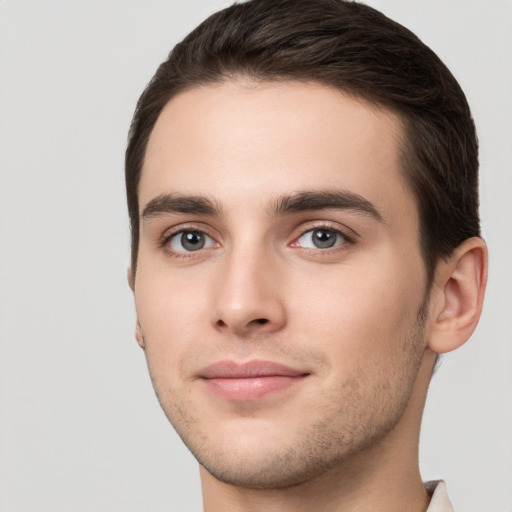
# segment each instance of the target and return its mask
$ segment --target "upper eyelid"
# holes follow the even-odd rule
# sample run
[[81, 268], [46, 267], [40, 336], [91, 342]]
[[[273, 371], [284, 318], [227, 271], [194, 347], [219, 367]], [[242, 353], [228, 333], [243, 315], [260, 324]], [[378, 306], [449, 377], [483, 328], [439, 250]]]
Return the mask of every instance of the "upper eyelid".
[[188, 231], [195, 231], [203, 233], [211, 238], [216, 241], [218, 237], [211, 233], [212, 229], [206, 225], [202, 223], [191, 222], [189, 223], [182, 223], [172, 227], [165, 229], [162, 233], [160, 237], [160, 242], [164, 243], [174, 236], [180, 233]]
[[[309, 221], [296, 228], [299, 233], [298, 235], [294, 235], [294, 240], [296, 240], [302, 236], [306, 233], [318, 229], [324, 229], [333, 231], [338, 232], [343, 236], [349, 241], [353, 241], [361, 236], [354, 230], [345, 225], [335, 221], [319, 220], [317, 221]], [[305, 227], [304, 224], [308, 224]]]
[[[322, 228], [321, 226], [316, 228], [311, 228], [304, 231], [298, 236], [293, 239], [292, 244], [293, 248], [299, 247], [303, 249], [310, 250], [318, 250], [322, 252], [326, 252], [330, 250], [339, 250], [340, 246], [345, 246], [346, 244], [353, 245], [355, 242], [354, 237], [349, 236], [343, 231], [339, 229], [335, 229], [326, 227]], [[314, 248], [316, 249], [296, 245], [301, 238], [308, 233], [317, 230], [322, 230], [331, 231], [342, 237], [343, 242], [334, 246], [325, 248]]]

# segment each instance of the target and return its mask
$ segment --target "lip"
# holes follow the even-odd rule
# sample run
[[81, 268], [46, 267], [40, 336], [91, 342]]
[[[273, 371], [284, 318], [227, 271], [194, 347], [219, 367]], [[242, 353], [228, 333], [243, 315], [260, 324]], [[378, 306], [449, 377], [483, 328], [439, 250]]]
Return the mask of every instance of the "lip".
[[305, 379], [310, 373], [275, 362], [255, 360], [244, 363], [239, 363], [227, 360], [217, 362], [201, 370], [198, 374], [208, 391], [228, 400], [239, 401], [246, 401], [255, 400], [276, 392], [292, 387]]

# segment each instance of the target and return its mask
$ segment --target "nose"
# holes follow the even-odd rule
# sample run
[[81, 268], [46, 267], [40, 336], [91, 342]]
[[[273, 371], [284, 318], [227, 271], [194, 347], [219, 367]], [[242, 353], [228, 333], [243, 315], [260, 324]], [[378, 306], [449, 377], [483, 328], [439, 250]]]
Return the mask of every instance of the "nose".
[[241, 337], [259, 334], [276, 332], [283, 328], [286, 322], [286, 313], [282, 296], [283, 290], [280, 285], [279, 270], [277, 262], [273, 260], [272, 255], [262, 251], [240, 251], [231, 254], [222, 264], [222, 268], [219, 274], [215, 296], [215, 305], [213, 309], [213, 320], [215, 328], [220, 331], [229, 332]]

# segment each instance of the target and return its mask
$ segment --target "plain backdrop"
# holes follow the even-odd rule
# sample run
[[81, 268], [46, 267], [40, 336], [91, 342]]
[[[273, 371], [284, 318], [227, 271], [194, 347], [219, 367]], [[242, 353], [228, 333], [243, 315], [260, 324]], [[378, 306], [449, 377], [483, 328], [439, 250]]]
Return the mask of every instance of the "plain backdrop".
[[[216, 0], [159, 1], [155, 0], [0, 0], [0, 512], [118, 512], [201, 511], [198, 466], [167, 422], [154, 397], [142, 353], [133, 339], [135, 317], [131, 293], [125, 281], [129, 255], [128, 225], [124, 194], [123, 158], [129, 124], [138, 95], [173, 45], [209, 14], [231, 2]], [[373, 0], [368, 2], [416, 32], [446, 62], [465, 90], [473, 110], [481, 143], [481, 208], [483, 232], [490, 249], [490, 276], [485, 309], [477, 332], [463, 348], [446, 356], [433, 381], [422, 428], [421, 467], [424, 480], [445, 478], [456, 512], [512, 512], [512, 0]]]

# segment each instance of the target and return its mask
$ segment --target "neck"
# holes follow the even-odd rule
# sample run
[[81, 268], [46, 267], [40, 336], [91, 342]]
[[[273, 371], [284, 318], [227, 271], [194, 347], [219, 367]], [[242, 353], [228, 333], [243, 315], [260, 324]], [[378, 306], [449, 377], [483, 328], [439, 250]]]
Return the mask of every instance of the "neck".
[[325, 474], [320, 475], [315, 479], [293, 487], [282, 489], [268, 489], [260, 490], [240, 488], [217, 481], [202, 468], [202, 483], [205, 512], [259, 512], [263, 510], [270, 512], [304, 512], [314, 510], [324, 512], [396, 512], [401, 509], [410, 512], [425, 512], [428, 506], [429, 498], [421, 480], [417, 465], [405, 465], [398, 467], [393, 464], [385, 464], [377, 468], [369, 468], [368, 459], [351, 462], [350, 467], [343, 468], [337, 467]]
[[201, 466], [201, 472], [204, 512], [259, 512], [263, 510], [270, 512], [304, 512], [313, 510], [321, 512], [396, 512], [401, 509], [410, 512], [426, 512], [430, 499], [421, 480], [418, 464], [418, 449], [420, 424], [435, 355], [428, 350], [425, 355], [411, 399], [399, 422], [387, 435], [371, 446], [313, 479], [295, 486], [281, 489], [247, 489], [218, 481]]

